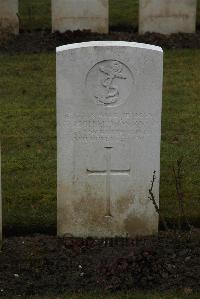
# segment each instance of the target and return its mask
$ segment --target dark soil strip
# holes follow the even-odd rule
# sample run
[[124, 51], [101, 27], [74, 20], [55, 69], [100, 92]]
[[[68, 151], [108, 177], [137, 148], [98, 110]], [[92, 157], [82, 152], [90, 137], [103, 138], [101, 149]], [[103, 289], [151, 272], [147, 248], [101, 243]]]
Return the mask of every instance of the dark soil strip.
[[176, 34], [168, 35], [156, 34], [152, 34], [148, 33], [144, 35], [139, 35], [135, 31], [129, 32], [119, 32], [113, 31], [108, 34], [102, 34], [92, 33], [89, 31], [74, 31], [76, 32], [67, 31], [63, 34], [58, 33], [60, 32], [53, 33], [46, 31], [38, 31], [30, 33], [24, 32], [15, 37], [12, 36], [8, 41], [6, 36], [0, 40], [0, 51], [12, 52], [14, 53], [19, 52], [34, 53], [38, 53], [44, 51], [54, 51], [56, 47], [62, 45], [72, 43], [74, 43], [97, 40], [95, 41], [112, 40], [121, 41], [138, 42], [151, 44], [160, 46], [164, 48], [170, 49], [189, 48], [200, 48], [200, 30], [195, 34]]
[[104, 290], [157, 290], [162, 291], [174, 289], [182, 290], [188, 288], [194, 291], [200, 290], [200, 230], [195, 230], [192, 234], [186, 233], [176, 236], [174, 232], [162, 233], [158, 236], [132, 240], [128, 239], [111, 239], [107, 240], [58, 238], [53, 236], [37, 235], [33, 237], [19, 237], [9, 238], [4, 241], [2, 249], [0, 253], [0, 288], [1, 292], [0, 296], [5, 296], [40, 294], [56, 294], [71, 291], [84, 291], [97, 289]]

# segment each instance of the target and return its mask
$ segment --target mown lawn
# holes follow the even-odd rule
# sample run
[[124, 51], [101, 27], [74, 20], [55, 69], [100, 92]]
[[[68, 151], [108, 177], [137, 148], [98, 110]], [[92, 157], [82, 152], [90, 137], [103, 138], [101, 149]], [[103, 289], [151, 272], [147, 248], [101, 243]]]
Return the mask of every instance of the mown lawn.
[[[19, 54], [14, 55], [0, 54], [0, 61], [1, 68], [0, 77], [0, 100], [1, 110], [0, 114], [2, 153], [2, 170], [4, 211], [4, 226], [11, 227], [15, 230], [25, 227], [27, 231], [41, 231], [50, 227], [56, 227], [56, 144], [55, 93], [55, 53], [44, 53], [42, 54]], [[200, 161], [199, 157], [200, 139], [200, 112], [199, 97], [200, 85], [199, 81], [200, 75], [200, 50], [169, 50], [165, 52], [162, 129], [161, 174], [160, 204], [165, 216], [168, 220], [173, 221], [177, 218], [177, 204], [175, 186], [172, 171], [172, 167], [177, 159], [183, 158], [183, 190], [185, 194], [186, 211], [192, 223], [200, 223], [200, 201], [199, 197], [200, 191]]]
[[[51, 0], [19, 0], [19, 7], [20, 27], [21, 29], [30, 30], [45, 28], [51, 28]], [[130, 27], [137, 28], [138, 22], [139, 0], [109, 0], [110, 4], [109, 6], [110, 14], [110, 19], [109, 17], [111, 27], [115, 27], [130, 28]], [[198, 1], [197, 17], [197, 23], [200, 27], [200, 0], [196, 0]]]

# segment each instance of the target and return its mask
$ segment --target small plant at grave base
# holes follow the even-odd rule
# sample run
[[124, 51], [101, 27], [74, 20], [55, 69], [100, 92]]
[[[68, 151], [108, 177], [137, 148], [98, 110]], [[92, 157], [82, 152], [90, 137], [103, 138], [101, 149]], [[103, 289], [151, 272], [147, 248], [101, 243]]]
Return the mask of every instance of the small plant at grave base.
[[168, 226], [166, 221], [161, 212], [159, 207], [157, 203], [153, 192], [153, 188], [156, 178], [156, 172], [154, 169], [153, 176], [151, 183], [151, 186], [149, 190], [149, 197], [148, 195], [149, 200], [151, 200], [154, 206], [156, 211], [160, 217], [160, 219], [166, 231], [168, 231]]
[[180, 231], [185, 229], [187, 230], [191, 230], [191, 226], [189, 222], [185, 212], [184, 201], [184, 194], [182, 190], [182, 165], [183, 159], [178, 159], [176, 163], [176, 166], [173, 166], [173, 171], [175, 182], [177, 197], [179, 209], [178, 210], [178, 230]]
[[[189, 222], [185, 210], [184, 198], [184, 194], [182, 190], [182, 165], [183, 159], [178, 159], [175, 166], [173, 166], [173, 172], [175, 181], [176, 191], [178, 203], [178, 222], [177, 227], [179, 231], [183, 231], [185, 230], [190, 231], [191, 234], [192, 227]], [[159, 215], [162, 223], [166, 231], [168, 230], [168, 226], [166, 221], [162, 214], [158, 205], [155, 199], [154, 192], [153, 194], [153, 189], [154, 183], [156, 179], [156, 171], [153, 172], [153, 177], [151, 182], [151, 186], [149, 190], [149, 197], [148, 197], [152, 202], [154, 206], [156, 211]]]

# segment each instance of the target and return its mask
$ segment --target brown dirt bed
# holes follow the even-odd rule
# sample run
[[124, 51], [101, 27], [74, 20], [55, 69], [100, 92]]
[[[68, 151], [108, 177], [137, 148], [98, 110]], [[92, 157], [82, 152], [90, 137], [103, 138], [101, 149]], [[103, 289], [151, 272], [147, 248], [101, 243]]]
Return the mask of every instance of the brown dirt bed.
[[56, 294], [71, 291], [84, 291], [97, 289], [104, 290], [155, 290], [162, 291], [175, 289], [176, 290], [183, 290], [186, 288], [195, 291], [200, 291], [200, 230], [195, 230], [191, 234], [187, 233], [177, 234], [170, 232], [166, 233], [162, 232], [157, 236], [132, 240], [128, 239], [116, 239], [108, 240], [59, 238], [54, 236], [40, 235], [25, 237], [14, 237], [4, 240], [0, 257], [0, 296], [6, 296], [40, 294]]
[[89, 31], [74, 31], [76, 32], [67, 31], [63, 34], [58, 33], [60, 32], [52, 33], [45, 31], [38, 31], [30, 33], [26, 32], [21, 32], [18, 36], [14, 37], [12, 35], [11, 39], [7, 40], [7, 37], [0, 40], [0, 51], [13, 52], [15, 53], [18, 52], [38, 53], [44, 51], [50, 51], [55, 50], [56, 47], [65, 44], [80, 42], [98, 40], [96, 41], [107, 40], [120, 40], [132, 42], [139, 42], [157, 45], [166, 48], [170, 49], [185, 48], [200, 48], [200, 32], [199, 30], [194, 34], [173, 34], [171, 35], [153, 34], [148, 33], [144, 35], [139, 35], [135, 32], [121, 32], [113, 31], [108, 34], [102, 34], [92, 33]]

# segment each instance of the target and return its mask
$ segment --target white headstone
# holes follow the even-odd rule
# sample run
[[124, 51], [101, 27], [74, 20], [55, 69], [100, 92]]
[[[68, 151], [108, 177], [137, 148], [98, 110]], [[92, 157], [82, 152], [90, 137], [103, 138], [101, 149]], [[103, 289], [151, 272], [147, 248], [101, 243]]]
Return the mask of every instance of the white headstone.
[[57, 48], [57, 102], [58, 174], [58, 235], [68, 234], [77, 237], [104, 237], [146, 235], [157, 232], [158, 226], [158, 216], [152, 203], [148, 198], [148, 194], [154, 170], [156, 171], [157, 177], [154, 188], [155, 199], [159, 201], [160, 142], [161, 132], [162, 77], [163, 67], [163, 54], [161, 48], [154, 46], [136, 43], [106, 41], [108, 42], [93, 42], [67, 45]]
[[139, 19], [139, 33], [142, 34], [146, 32], [153, 32], [165, 34], [178, 33], [180, 32], [185, 33], [194, 33], [196, 29], [196, 16], [197, 0], [140, 0]]
[[93, 31], [91, 32], [108, 33], [108, 11], [109, 13], [108, 4], [108, 0], [52, 0], [52, 32], [57, 31], [64, 32], [67, 30], [83, 30], [85, 29]]
[[8, 30], [6, 31], [16, 34], [20, 33], [19, 32], [19, 22], [17, 14], [18, 14], [18, 0], [0, 0], [0, 27], [4, 29], [2, 30]]

